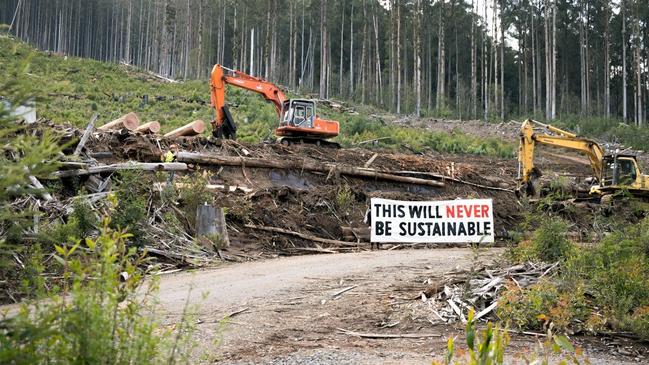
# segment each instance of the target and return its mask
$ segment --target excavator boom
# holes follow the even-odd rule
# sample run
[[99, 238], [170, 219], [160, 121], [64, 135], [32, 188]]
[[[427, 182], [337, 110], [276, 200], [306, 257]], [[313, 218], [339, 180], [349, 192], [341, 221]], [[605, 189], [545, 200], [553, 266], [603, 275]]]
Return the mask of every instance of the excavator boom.
[[319, 118], [315, 113], [315, 103], [311, 100], [289, 100], [281, 90], [274, 84], [265, 80], [251, 76], [239, 71], [232, 70], [218, 64], [213, 67], [210, 84], [211, 88], [211, 101], [217, 115], [212, 123], [214, 134], [218, 137], [235, 137], [236, 126], [225, 103], [225, 91], [226, 85], [231, 85], [261, 94], [265, 99], [273, 104], [280, 119], [279, 125], [274, 134], [287, 140], [314, 141], [319, 143], [325, 139], [337, 136], [339, 132], [339, 122]]
[[[583, 153], [587, 156], [596, 177], [600, 178], [602, 171], [602, 160], [605, 153], [600, 146], [594, 141], [588, 139], [577, 137], [575, 134], [565, 131], [553, 126], [541, 123], [529, 119], [522, 123], [519, 150], [519, 161], [521, 169], [521, 180], [525, 183], [529, 182], [534, 169], [534, 155], [536, 143], [573, 150]], [[557, 135], [552, 135], [535, 133], [533, 128], [535, 124], [540, 126], [547, 130]]]

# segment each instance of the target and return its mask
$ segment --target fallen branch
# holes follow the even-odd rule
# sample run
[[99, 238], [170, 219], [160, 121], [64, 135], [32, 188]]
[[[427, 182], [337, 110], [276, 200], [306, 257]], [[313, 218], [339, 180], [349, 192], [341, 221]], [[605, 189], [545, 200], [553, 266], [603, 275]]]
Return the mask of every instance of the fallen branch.
[[29, 175], [28, 177], [30, 181], [30, 182], [34, 187], [35, 189], [39, 190], [41, 196], [44, 200], [50, 202], [48, 201], [54, 200], [52, 196], [45, 188], [35, 176]]
[[244, 308], [231, 312], [222, 317], [220, 321], [224, 321], [225, 320], [233, 317], [237, 315], [245, 312], [249, 310], [251, 308], [249, 307], [244, 307]]
[[444, 182], [440, 181], [403, 176], [399, 176], [388, 172], [382, 172], [371, 169], [358, 168], [352, 166], [303, 160], [275, 160], [256, 158], [251, 158], [187, 152], [178, 152], [176, 155], [176, 160], [181, 162], [231, 166], [243, 166], [251, 168], [289, 169], [296, 170], [327, 173], [336, 172], [345, 175], [357, 177], [368, 178], [406, 183], [439, 187], [445, 187]]
[[332, 297], [334, 297], [334, 298], [339, 296], [342, 294], [355, 288], [359, 286], [358, 285], [354, 285], [342, 289], [333, 294]]
[[412, 171], [395, 171], [394, 174], [399, 175], [407, 175], [424, 176], [443, 181], [450, 181], [471, 186], [489, 190], [501, 191], [510, 192], [514, 193], [514, 190], [475, 183], [443, 175], [428, 172]]
[[422, 338], [441, 337], [441, 334], [386, 334], [368, 333], [364, 333], [347, 330], [341, 328], [337, 328], [338, 331], [346, 335], [364, 338], [383, 339], [408, 338]]
[[88, 167], [87, 169], [67, 170], [55, 172], [48, 176], [49, 179], [53, 179], [76, 176], [80, 176], [101, 173], [118, 171], [123, 170], [159, 171], [184, 171], [188, 169], [187, 163], [142, 163], [128, 162], [126, 163], [122, 163], [107, 165]]
[[91, 118], [91, 119], [86, 128], [83, 135], [75, 149], [74, 153], [73, 154], [74, 156], [78, 156], [87, 142], [94, 129], [94, 125], [98, 117], [98, 113], [95, 113]]
[[[284, 234], [298, 237], [303, 239], [321, 243], [328, 244], [334, 246], [353, 247], [357, 247], [364, 244], [362, 243], [355, 243], [323, 238], [297, 232], [291, 231], [284, 229], [276, 227], [257, 226], [248, 224], [244, 226], [247, 228], [272, 232]], [[364, 245], [368, 245], [367, 243]]]

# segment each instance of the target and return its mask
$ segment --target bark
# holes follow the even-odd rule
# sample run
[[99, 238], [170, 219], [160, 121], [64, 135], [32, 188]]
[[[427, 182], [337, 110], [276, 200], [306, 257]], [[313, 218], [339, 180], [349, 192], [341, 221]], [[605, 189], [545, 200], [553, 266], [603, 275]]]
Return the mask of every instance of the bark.
[[176, 157], [177, 161], [191, 163], [197, 163], [213, 165], [230, 166], [243, 166], [251, 168], [290, 169], [301, 171], [311, 171], [327, 173], [337, 173], [350, 176], [400, 182], [438, 187], [444, 187], [444, 182], [426, 179], [395, 175], [389, 172], [383, 172], [370, 169], [360, 168], [346, 165], [322, 163], [314, 160], [310, 161], [306, 160], [273, 160], [258, 158], [250, 158], [186, 152], [177, 152]]
[[155, 171], [184, 171], [188, 169], [187, 164], [178, 162], [170, 163], [149, 163], [128, 162], [124, 163], [120, 163], [109, 165], [92, 166], [85, 169], [71, 170], [64, 170], [52, 173], [46, 178], [55, 179], [68, 177], [89, 175], [110, 172], [126, 170]]

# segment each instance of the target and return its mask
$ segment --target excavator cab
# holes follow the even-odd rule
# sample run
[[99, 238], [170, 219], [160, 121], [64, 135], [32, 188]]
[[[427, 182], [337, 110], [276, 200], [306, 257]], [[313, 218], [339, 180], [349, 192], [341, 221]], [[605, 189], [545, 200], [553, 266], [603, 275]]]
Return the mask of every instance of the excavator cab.
[[632, 155], [627, 155], [615, 154], [613, 155], [607, 155], [602, 158], [603, 166], [602, 177], [600, 183], [601, 188], [616, 186], [634, 187], [642, 184], [638, 180], [638, 178], [641, 174], [637, 162], [636, 157]]
[[280, 126], [288, 126], [302, 128], [313, 128], [315, 115], [315, 102], [308, 100], [290, 99], [292, 100], [287, 100], [283, 103], [280, 121]]

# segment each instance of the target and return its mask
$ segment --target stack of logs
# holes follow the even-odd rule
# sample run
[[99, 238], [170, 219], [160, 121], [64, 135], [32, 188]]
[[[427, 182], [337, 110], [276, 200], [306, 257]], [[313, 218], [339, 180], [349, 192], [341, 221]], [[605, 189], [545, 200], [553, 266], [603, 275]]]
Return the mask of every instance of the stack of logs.
[[[131, 112], [101, 126], [97, 128], [98, 130], [105, 131], [111, 130], [124, 129], [145, 134], [158, 134], [162, 128], [158, 121], [151, 121], [141, 125], [139, 117], [135, 113]], [[187, 137], [201, 135], [205, 130], [205, 123], [201, 120], [196, 120], [186, 125], [164, 134], [164, 137], [169, 137], [171, 138], [183, 136]]]

